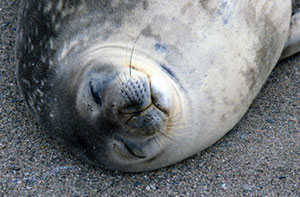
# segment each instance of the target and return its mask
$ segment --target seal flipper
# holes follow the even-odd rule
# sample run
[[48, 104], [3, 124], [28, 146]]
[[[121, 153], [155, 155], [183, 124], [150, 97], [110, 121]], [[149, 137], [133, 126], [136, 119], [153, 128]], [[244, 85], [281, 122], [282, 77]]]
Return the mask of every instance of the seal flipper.
[[290, 30], [288, 38], [285, 44], [285, 46], [282, 55], [281, 55], [280, 59], [283, 59], [292, 55], [300, 51], [300, 12], [297, 13], [292, 16], [292, 17]]

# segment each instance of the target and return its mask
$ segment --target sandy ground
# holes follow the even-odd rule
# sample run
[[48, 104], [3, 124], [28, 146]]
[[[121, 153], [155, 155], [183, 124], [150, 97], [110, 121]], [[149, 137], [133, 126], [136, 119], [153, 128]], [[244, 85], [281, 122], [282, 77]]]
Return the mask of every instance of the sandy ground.
[[92, 167], [79, 160], [67, 152], [64, 146], [49, 138], [45, 131], [36, 124], [24, 107], [24, 103], [18, 93], [15, 75], [14, 55], [13, 51], [16, 32], [16, 16], [18, 3], [7, 0], [0, 0], [0, 7], [0, 130], [0, 196], [6, 195], [11, 196], [95, 196], [102, 195], [125, 196], [183, 196], [187, 195], [208, 196], [300, 196], [300, 64], [300, 54], [279, 63], [255, 100], [248, 112], [233, 130], [213, 146], [195, 156], [177, 164], [157, 171], [137, 174], [124, 174]]

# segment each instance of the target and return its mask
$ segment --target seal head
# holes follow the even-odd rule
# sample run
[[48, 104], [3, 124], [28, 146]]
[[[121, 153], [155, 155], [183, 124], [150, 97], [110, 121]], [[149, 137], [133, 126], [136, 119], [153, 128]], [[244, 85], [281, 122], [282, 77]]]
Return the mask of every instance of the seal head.
[[53, 104], [50, 116], [54, 118], [46, 124], [53, 130], [56, 124], [60, 126], [55, 132], [57, 137], [63, 137], [71, 150], [85, 157], [91, 162], [109, 168], [118, 169], [123, 171], [136, 170], [138, 166], [148, 166], [147, 162], [153, 160], [164, 152], [169, 143], [174, 143], [173, 134], [168, 132], [174, 132], [174, 124], [183, 123], [181, 119], [185, 99], [179, 87], [166, 70], [159, 66], [157, 62], [137, 49], [133, 53], [138, 57], [131, 60], [122, 55], [128, 53], [130, 48], [118, 46], [99, 46], [92, 49], [88, 49], [76, 57], [76, 69], [61, 71], [62, 75], [57, 75], [52, 80], [57, 88], [53, 90], [52, 96], [58, 102]]

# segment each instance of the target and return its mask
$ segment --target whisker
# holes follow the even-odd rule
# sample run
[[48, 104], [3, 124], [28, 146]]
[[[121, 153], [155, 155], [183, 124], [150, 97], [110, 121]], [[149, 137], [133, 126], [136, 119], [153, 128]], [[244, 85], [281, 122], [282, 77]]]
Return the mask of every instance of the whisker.
[[168, 116], [169, 122], [168, 120], [169, 123], [172, 122], [170, 123], [175, 122], [180, 122], [181, 116], [181, 114], [179, 113], [175, 113], [177, 114], [173, 114], [170, 116]]
[[142, 33], [141, 31], [140, 33], [137, 37], [134, 42], [134, 44], [132, 48], [130, 56], [129, 69], [129, 74], [131, 78], [131, 71], [132, 67], [131, 69], [132, 65], [133, 55], [136, 45], [137, 42]]
[[158, 135], [159, 134], [164, 137], [172, 141], [178, 142], [178, 141], [171, 137], [170, 133], [164, 133], [160, 131], [158, 131]]
[[163, 148], [161, 147], [161, 143], [164, 147], [164, 145], [159, 139], [156, 135], [155, 135], [153, 139], [154, 139], [155, 142], [161, 151]]
[[123, 84], [125, 84], [125, 81], [123, 81], [119, 74], [116, 72], [115, 73], [115, 74], [118, 80], [118, 82], [121, 88], [123, 87]]
[[176, 132], [177, 133], [173, 133], [172, 135], [178, 137], [186, 136], [192, 134], [192, 132], [184, 132], [180, 133]]
[[[178, 132], [178, 130], [182, 130], [186, 129], [190, 127], [190, 125], [182, 126], [183, 127], [178, 127], [178, 125], [169, 125], [168, 123], [167, 127], [168, 129], [166, 130], [172, 130], [174, 127]], [[179, 132], [181, 133], [177, 132], [173, 133], [169, 132], [167, 133], [174, 136], [183, 136], [188, 135], [194, 133], [192, 132]]]

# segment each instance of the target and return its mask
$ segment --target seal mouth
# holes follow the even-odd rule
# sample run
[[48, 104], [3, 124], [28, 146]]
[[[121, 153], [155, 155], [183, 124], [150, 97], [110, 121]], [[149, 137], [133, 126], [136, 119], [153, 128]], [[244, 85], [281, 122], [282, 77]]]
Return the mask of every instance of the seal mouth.
[[150, 139], [143, 143], [137, 143], [126, 140], [126, 141], [120, 137], [116, 137], [115, 141], [113, 143], [113, 149], [117, 154], [117, 155], [126, 160], [143, 160], [150, 157], [146, 154], [144, 149], [150, 144], [152, 140]]
[[142, 154], [141, 155], [139, 151], [138, 153], [135, 148], [134, 150], [134, 147], [133, 147], [128, 144], [124, 143], [125, 147], [129, 153], [138, 158], [142, 159], [146, 158], [146, 156]]

